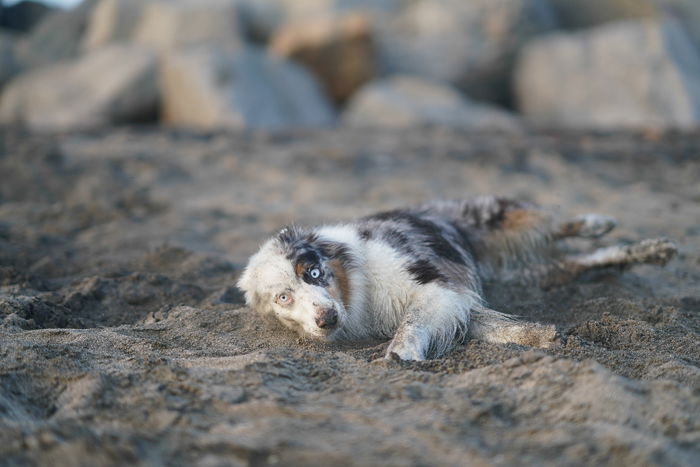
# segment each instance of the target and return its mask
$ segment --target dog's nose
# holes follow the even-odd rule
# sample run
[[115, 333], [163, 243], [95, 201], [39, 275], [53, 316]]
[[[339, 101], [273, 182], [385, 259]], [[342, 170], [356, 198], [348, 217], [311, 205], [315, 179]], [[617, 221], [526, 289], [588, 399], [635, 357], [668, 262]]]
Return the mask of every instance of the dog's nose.
[[328, 328], [332, 327], [336, 325], [338, 321], [338, 312], [333, 308], [318, 311], [315, 317], [315, 322], [319, 328]]

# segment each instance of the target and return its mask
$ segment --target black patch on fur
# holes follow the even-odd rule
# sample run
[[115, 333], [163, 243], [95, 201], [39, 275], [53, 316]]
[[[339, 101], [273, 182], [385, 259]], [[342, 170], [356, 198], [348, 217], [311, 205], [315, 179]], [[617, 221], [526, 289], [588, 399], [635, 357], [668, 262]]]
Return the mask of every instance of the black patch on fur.
[[320, 259], [319, 249], [313, 245], [318, 241], [317, 235], [313, 232], [306, 231], [297, 227], [293, 226], [282, 229], [278, 235], [278, 242], [285, 252], [287, 259], [293, 260], [295, 264], [301, 261], [318, 263]]
[[[320, 240], [315, 232], [306, 231], [296, 227], [288, 227], [279, 232], [278, 240], [296, 271], [300, 266], [304, 271], [300, 277], [307, 283], [325, 287], [329, 285], [328, 278], [332, 273], [324, 270], [323, 263], [327, 260], [339, 260], [345, 269], [349, 270], [356, 266], [354, 259], [347, 246], [338, 242]], [[310, 271], [317, 267], [322, 274], [317, 278], [311, 277]]]
[[318, 245], [324, 257], [331, 260], [335, 259], [339, 260], [345, 269], [352, 269], [355, 265], [354, 258], [349, 249], [346, 245], [338, 242], [328, 241], [319, 241]]
[[452, 224], [456, 231], [459, 236], [460, 245], [470, 256], [470, 257], [474, 258], [475, 252], [472, 240], [467, 232], [461, 227], [456, 223], [452, 223]]
[[313, 235], [298, 227], [294, 226], [287, 226], [281, 230], [278, 234], [277, 238], [281, 246], [287, 248], [291, 248], [305, 238]]
[[318, 250], [317, 252], [311, 244], [305, 244], [302, 250], [297, 250], [297, 254], [288, 258], [294, 260], [295, 265], [301, 263], [306, 265], [309, 267], [315, 265], [319, 265], [321, 262], [321, 256]]
[[394, 248], [400, 251], [411, 254], [413, 252], [409, 245], [409, 241], [406, 235], [399, 231], [393, 229], [389, 229], [384, 231], [381, 238]]
[[406, 211], [398, 210], [394, 210], [388, 211], [373, 214], [362, 219], [370, 221], [372, 220], [385, 221], [401, 221], [405, 220]]
[[407, 269], [412, 276], [414, 280], [420, 284], [427, 284], [434, 281], [438, 281], [447, 282], [447, 280], [439, 271], [436, 267], [427, 260], [421, 259], [409, 265]]
[[[463, 254], [454, 246], [450, 242], [446, 237], [448, 233], [436, 223], [417, 214], [408, 211], [400, 210], [393, 210], [372, 215], [365, 218], [365, 220], [387, 221], [391, 221], [407, 225], [422, 237], [423, 243], [432, 250], [435, 255], [450, 261], [460, 264], [466, 264]], [[383, 238], [393, 247], [405, 252], [411, 252], [408, 240], [400, 231]]]
[[461, 264], [466, 264], [463, 255], [445, 238], [446, 232], [433, 222], [410, 214], [407, 219], [415, 229], [424, 235], [426, 239], [425, 242], [428, 247], [431, 248], [436, 255], [453, 262]]
[[[387, 227], [388, 224], [380, 224], [375, 225], [377, 232], [373, 232], [371, 228], [364, 228], [359, 231], [360, 238], [366, 241], [373, 239], [376, 234], [385, 242], [395, 249], [407, 254], [413, 254], [413, 250], [410, 246], [409, 238], [401, 231]], [[363, 218], [367, 221], [381, 221], [387, 219], [378, 219], [377, 216], [383, 216], [389, 213], [381, 213], [380, 215]]]
[[[306, 283], [319, 286], [326, 287], [329, 285], [328, 279], [319, 265], [311, 265], [306, 268], [302, 278]], [[313, 278], [310, 273], [314, 268], [318, 268], [321, 274], [318, 278]]]
[[[322, 263], [324, 256], [322, 251], [318, 246], [307, 243], [303, 243], [302, 248], [296, 251], [296, 255], [288, 256], [294, 265], [296, 271], [300, 267], [303, 269], [302, 278], [305, 282], [313, 285], [328, 286], [328, 282], [323, 270]], [[311, 277], [311, 271], [314, 269], [318, 269], [321, 274], [316, 278]]]

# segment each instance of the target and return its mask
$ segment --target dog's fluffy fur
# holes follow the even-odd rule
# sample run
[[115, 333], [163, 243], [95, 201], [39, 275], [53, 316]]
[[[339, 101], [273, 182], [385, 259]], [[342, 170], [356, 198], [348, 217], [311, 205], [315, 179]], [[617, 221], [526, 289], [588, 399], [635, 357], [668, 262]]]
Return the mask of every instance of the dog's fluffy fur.
[[504, 280], [551, 285], [571, 280], [586, 270], [643, 263], [665, 264], [676, 251], [672, 243], [665, 239], [648, 240], [629, 246], [613, 246], [582, 255], [569, 256], [557, 252], [555, 241], [570, 237], [600, 237], [615, 227], [615, 219], [600, 215], [584, 215], [565, 222], [555, 223], [550, 213], [534, 205], [510, 199], [485, 196], [471, 200], [434, 202], [416, 208], [390, 211], [369, 216], [352, 223], [312, 228], [288, 227], [265, 243], [250, 260], [238, 283], [249, 305], [260, 313], [273, 315], [286, 326], [307, 337], [331, 340], [360, 340], [370, 338], [392, 338], [386, 357], [416, 360], [443, 355], [459, 339], [470, 337], [498, 343], [512, 342], [541, 347], [551, 346], [557, 340], [554, 326], [523, 322], [488, 308], [482, 296], [482, 280]]

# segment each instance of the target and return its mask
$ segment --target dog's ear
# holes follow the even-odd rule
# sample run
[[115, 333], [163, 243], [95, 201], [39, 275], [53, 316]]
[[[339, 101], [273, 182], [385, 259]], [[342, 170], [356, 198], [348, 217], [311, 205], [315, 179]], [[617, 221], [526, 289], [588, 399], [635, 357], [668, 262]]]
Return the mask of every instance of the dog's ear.
[[279, 244], [284, 246], [288, 246], [293, 244], [297, 242], [301, 236], [301, 232], [297, 227], [293, 225], [289, 225], [284, 227], [278, 232], [276, 237]]
[[253, 304], [254, 287], [252, 275], [250, 264], [245, 268], [238, 281], [237, 284], [238, 289], [244, 293], [246, 303], [249, 307]]

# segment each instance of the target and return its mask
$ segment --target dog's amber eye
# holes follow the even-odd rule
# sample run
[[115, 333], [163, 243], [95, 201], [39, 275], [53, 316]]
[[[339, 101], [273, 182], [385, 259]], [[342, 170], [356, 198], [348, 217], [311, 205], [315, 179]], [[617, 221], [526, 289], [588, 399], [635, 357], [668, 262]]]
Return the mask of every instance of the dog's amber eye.
[[317, 268], [313, 268], [309, 273], [312, 278], [316, 279], [320, 277], [321, 273], [319, 269]]
[[293, 300], [291, 294], [287, 293], [282, 293], [277, 297], [276, 302], [281, 305], [287, 305], [291, 304]]

